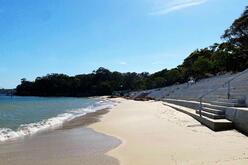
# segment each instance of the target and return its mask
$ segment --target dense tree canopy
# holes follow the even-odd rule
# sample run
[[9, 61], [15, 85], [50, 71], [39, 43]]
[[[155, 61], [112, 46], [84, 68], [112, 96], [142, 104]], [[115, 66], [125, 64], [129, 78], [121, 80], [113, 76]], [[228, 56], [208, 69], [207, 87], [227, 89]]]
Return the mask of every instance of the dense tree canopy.
[[84, 96], [107, 95], [111, 94], [113, 91], [120, 90], [134, 90], [145, 89], [145, 85], [143, 83], [149, 75], [147, 73], [143, 73], [139, 74], [135, 73], [126, 73], [112, 72], [102, 67], [97, 70], [89, 74], [77, 75], [72, 77], [62, 74], [49, 74], [45, 76], [36, 78], [34, 82], [27, 81], [26, 79], [22, 79], [21, 84], [17, 86], [16, 91], [16, 95], [31, 96], [29, 95], [36, 96]]
[[62, 74], [50, 74], [43, 77], [38, 77], [32, 82], [22, 78], [21, 83], [16, 89], [16, 94], [26, 96], [30, 95], [35, 96], [83, 96], [108, 95], [114, 91], [125, 90], [137, 90], [158, 88], [178, 83], [182, 83], [187, 81], [192, 77], [196, 79], [202, 78], [213, 75], [232, 71], [233, 72], [241, 71], [248, 68], [248, 7], [246, 7], [240, 18], [236, 19], [228, 29], [227, 29], [222, 37], [226, 41], [220, 44], [216, 43], [206, 48], [196, 50], [187, 57], [182, 64], [177, 67], [170, 70], [165, 69], [161, 71], [151, 74], [146, 72], [142, 73], [129, 73], [112, 72], [104, 68], [100, 68], [92, 73], [73, 76], [69, 76]]
[[[227, 29], [222, 37], [223, 38], [227, 40], [227, 42], [231, 44], [233, 48], [233, 54], [235, 54], [235, 60], [240, 60], [236, 63], [243, 65], [241, 67], [243, 68], [248, 66], [248, 62], [247, 64], [248, 58], [248, 6], [247, 6], [241, 16], [233, 22], [231, 26]], [[239, 62], [242, 61], [246, 61], [246, 63], [242, 62]]]
[[234, 21], [230, 27], [230, 28], [227, 29], [222, 37], [222, 38], [226, 39], [230, 42], [234, 44], [234, 45], [238, 47], [246, 50], [247, 52], [248, 44], [248, 5], [245, 9], [245, 10], [241, 16], [242, 17], [240, 17]]

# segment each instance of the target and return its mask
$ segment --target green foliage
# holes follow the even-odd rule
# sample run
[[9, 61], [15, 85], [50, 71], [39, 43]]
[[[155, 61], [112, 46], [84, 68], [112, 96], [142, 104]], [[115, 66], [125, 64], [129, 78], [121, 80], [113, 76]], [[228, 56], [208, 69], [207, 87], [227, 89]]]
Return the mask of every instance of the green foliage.
[[212, 64], [210, 60], [208, 58], [201, 56], [200, 55], [196, 61], [195, 60], [192, 66], [192, 69], [195, 74], [196, 72], [196, 75], [205, 75], [207, 73], [211, 73], [212, 68]]
[[146, 87], [145, 83], [149, 73], [143, 73], [139, 74], [135, 73], [126, 73], [112, 72], [102, 67], [97, 70], [89, 74], [79, 75], [72, 77], [62, 74], [49, 74], [45, 76], [36, 78], [34, 82], [27, 81], [26, 79], [21, 79], [21, 84], [17, 86], [16, 91], [16, 95], [29, 96], [77, 96], [75, 97], [84, 96], [107, 95], [111, 95], [113, 91], [120, 90], [134, 90], [145, 89]]
[[247, 63], [248, 59], [248, 6], [246, 6], [245, 10], [239, 18], [234, 21], [230, 27], [230, 28], [227, 29], [222, 37], [222, 38], [227, 40], [227, 42], [231, 44], [235, 49], [235, 55], [238, 56], [236, 59], [241, 60], [245, 60], [246, 63], [238, 61], [240, 62], [237, 63], [242, 65], [241, 68], [243, 68], [248, 67]]
[[176, 68], [169, 70], [165, 69], [161, 71], [151, 74], [146, 72], [138, 74], [139, 73], [129, 73], [112, 72], [102, 67], [92, 73], [88, 74], [79, 75], [72, 77], [62, 74], [50, 74], [43, 77], [38, 77], [33, 83], [24, 79], [21, 80], [21, 84], [16, 87], [16, 94], [26, 96], [30, 95], [35, 96], [84, 96], [107, 95], [112, 94], [113, 91], [126, 90], [124, 91], [158, 88], [179, 83], [187, 82], [191, 76], [197, 79], [205, 77], [211, 74], [223, 73], [233, 71], [233, 72], [240, 71], [248, 68], [248, 6], [245, 10], [241, 17], [234, 21], [230, 28], [227, 29], [222, 37], [227, 41], [220, 44], [216, 43], [204, 49], [198, 49], [193, 52], [185, 59], [183, 63]]
[[167, 80], [166, 84], [169, 85], [171, 85], [175, 83], [180, 83], [182, 82], [182, 78], [180, 70], [176, 69], [172, 69], [168, 71], [165, 76], [167, 77], [166, 81]]
[[248, 43], [248, 5], [245, 9], [245, 10], [239, 18], [234, 21], [230, 27], [230, 28], [227, 29], [222, 37], [223, 38], [228, 40], [228, 41], [241, 48], [245, 48], [247, 51]]

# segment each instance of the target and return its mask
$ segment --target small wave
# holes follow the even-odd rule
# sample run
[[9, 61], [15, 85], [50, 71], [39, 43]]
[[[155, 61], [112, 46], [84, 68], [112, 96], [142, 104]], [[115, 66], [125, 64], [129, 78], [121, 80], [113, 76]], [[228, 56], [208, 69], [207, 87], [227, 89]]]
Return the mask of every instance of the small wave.
[[88, 113], [97, 111], [108, 108], [112, 108], [114, 105], [114, 103], [110, 101], [99, 101], [85, 108], [78, 109], [74, 110], [68, 110], [66, 113], [60, 114], [58, 116], [44, 120], [41, 121], [36, 123], [23, 124], [15, 131], [11, 129], [7, 128], [0, 128], [0, 142], [2, 142], [10, 140], [15, 140], [15, 139], [29, 135], [32, 135], [42, 131], [56, 129], [61, 127], [64, 123], [72, 120], [78, 117], [80, 117]]

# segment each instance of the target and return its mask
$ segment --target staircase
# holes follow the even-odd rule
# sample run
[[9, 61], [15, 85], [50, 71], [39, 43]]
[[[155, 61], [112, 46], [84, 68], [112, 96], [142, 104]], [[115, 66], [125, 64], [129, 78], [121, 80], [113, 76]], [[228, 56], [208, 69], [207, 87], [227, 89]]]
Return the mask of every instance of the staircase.
[[149, 91], [148, 97], [157, 100], [161, 100], [165, 98], [175, 99], [190, 100], [194, 100], [199, 101], [200, 96], [207, 94], [203, 99], [204, 102], [208, 102], [213, 101], [218, 102], [213, 104], [219, 104], [223, 105], [228, 104], [228, 106], [241, 107], [246, 106], [245, 101], [248, 96], [248, 69], [242, 72], [231, 74], [233, 73], [227, 73], [223, 75], [220, 75], [199, 80], [195, 84], [191, 85], [187, 83], [169, 86], [162, 88], [150, 90]]
[[[202, 111], [202, 116], [203, 116], [213, 119], [225, 119], [225, 111], [221, 110], [214, 109], [210, 108], [204, 107]], [[196, 110], [196, 113], [199, 114], [200, 114], [199, 110]]]
[[233, 123], [225, 118], [225, 109], [229, 107], [225, 106], [223, 106], [207, 103], [202, 103], [203, 106], [200, 114], [199, 106], [199, 102], [193, 101], [184, 100], [170, 99], [164, 99], [164, 105], [168, 106], [174, 109], [189, 115], [200, 122], [202, 124], [215, 131], [221, 131], [233, 129]]
[[220, 120], [222, 121], [218, 123], [220, 128], [220, 129], [215, 127], [214, 128], [208, 127], [215, 131], [217, 131], [221, 130], [221, 131], [233, 129], [233, 123], [230, 121], [226, 119], [225, 112], [227, 108], [238, 106], [239, 106], [235, 99], [232, 103], [228, 100], [229, 101], [211, 101], [207, 103], [202, 104], [201, 102], [200, 105], [199, 109], [196, 110], [196, 114], [197, 114], [201, 117], [203, 117], [207, 119], [213, 119], [209, 121], [214, 123], [216, 121], [220, 121]]
[[214, 104], [227, 106], [232, 107], [246, 107], [246, 98], [248, 95], [248, 69], [244, 71], [237, 74], [224, 83], [223, 85], [219, 86], [216, 88], [207, 93], [202, 95], [200, 98], [201, 99], [205, 98], [204, 99], [209, 101]]
[[[164, 104], [184, 113], [188, 114], [197, 120], [204, 125], [215, 131], [220, 131], [233, 129], [234, 126], [240, 130], [248, 133], [248, 115], [248, 108], [245, 111], [237, 107], [247, 107], [248, 107], [248, 69], [244, 71], [239, 73], [234, 74], [228, 73], [227, 74], [204, 79], [197, 81], [196, 84], [190, 85], [186, 83], [182, 84], [169, 86], [167, 87], [144, 91], [141, 92], [149, 92], [146, 97], [156, 100], [160, 100], [164, 101]], [[133, 94], [136, 96], [141, 93], [139, 92]], [[238, 119], [234, 120], [236, 115], [237, 114]]]

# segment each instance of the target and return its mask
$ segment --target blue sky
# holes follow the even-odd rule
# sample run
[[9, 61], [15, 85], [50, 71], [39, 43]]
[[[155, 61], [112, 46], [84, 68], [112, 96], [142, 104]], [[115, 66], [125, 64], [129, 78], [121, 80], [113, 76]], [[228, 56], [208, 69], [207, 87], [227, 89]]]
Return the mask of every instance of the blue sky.
[[234, 19], [239, 17], [247, 4], [247, 0], [0, 0], [0, 87], [11, 88], [19, 84], [22, 77], [31, 80], [38, 76], [46, 75], [48, 73], [64, 73], [70, 75], [74, 75], [84, 73], [88, 73], [101, 66], [113, 70], [124, 72], [131, 71], [140, 72], [147, 71], [151, 73], [162, 69], [175, 67], [179, 64], [195, 49], [206, 47], [216, 42], [221, 42], [220, 37], [226, 28], [230, 26]]

